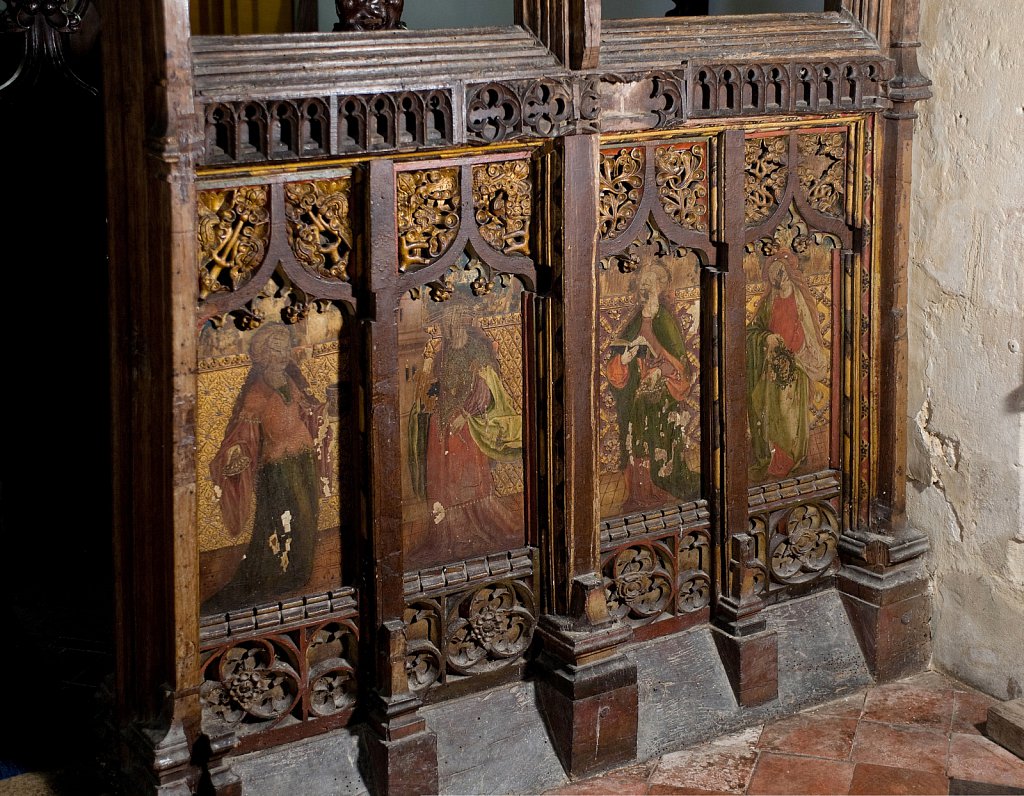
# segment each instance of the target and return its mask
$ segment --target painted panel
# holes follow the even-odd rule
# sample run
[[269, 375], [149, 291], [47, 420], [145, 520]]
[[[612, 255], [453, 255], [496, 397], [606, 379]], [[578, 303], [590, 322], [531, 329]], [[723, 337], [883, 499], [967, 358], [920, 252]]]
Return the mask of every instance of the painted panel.
[[679, 504], [700, 497], [700, 413], [699, 402], [700, 260], [692, 251], [672, 244], [650, 222], [628, 258], [605, 258], [599, 277], [599, 459], [601, 515], [602, 519]]
[[467, 257], [447, 285], [444, 296], [431, 289], [405, 295], [400, 303], [399, 324], [402, 488], [402, 519], [407, 571], [521, 547], [526, 541], [523, 469], [523, 377], [522, 284], [507, 276], [485, 283], [480, 265]]
[[836, 432], [832, 425], [838, 421], [838, 398], [834, 394], [838, 384], [832, 334], [838, 320], [837, 290], [839, 241], [833, 236], [810, 229], [794, 205], [771, 237], [762, 238], [747, 247], [743, 263], [747, 280], [746, 311], [746, 360], [748, 395], [748, 428], [750, 440], [750, 482], [753, 486], [821, 470], [838, 464]]
[[202, 613], [212, 614], [339, 586], [341, 554], [339, 528], [343, 493], [353, 485], [338, 465], [339, 439], [348, 449], [353, 443], [348, 415], [350, 405], [347, 350], [340, 343], [344, 318], [339, 308], [329, 305], [294, 325], [268, 321], [251, 330], [208, 325], [201, 331], [197, 415], [197, 503], [200, 549]]

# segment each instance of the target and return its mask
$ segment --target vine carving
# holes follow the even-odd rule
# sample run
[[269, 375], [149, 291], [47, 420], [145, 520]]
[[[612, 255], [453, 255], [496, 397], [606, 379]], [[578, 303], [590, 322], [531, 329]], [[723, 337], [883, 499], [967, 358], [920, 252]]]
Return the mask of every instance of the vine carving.
[[349, 200], [351, 180], [347, 176], [333, 180], [293, 183], [286, 186], [286, 209], [289, 242], [298, 261], [309, 271], [320, 278], [347, 281], [349, 259], [353, 243]]
[[800, 159], [798, 173], [800, 185], [810, 206], [819, 212], [830, 216], [842, 217], [844, 209], [846, 174], [846, 136], [842, 133], [817, 133], [798, 136]]
[[677, 223], [686, 229], [706, 231], [708, 227], [707, 147], [703, 142], [686, 147], [658, 147], [655, 152], [656, 180], [660, 201], [665, 212]]
[[753, 226], [769, 218], [781, 202], [786, 190], [789, 172], [788, 161], [788, 139], [784, 136], [748, 139], [745, 144], [745, 220], [748, 225]]
[[644, 187], [645, 153], [644, 149], [638, 147], [622, 149], [616, 152], [602, 154], [599, 179], [600, 193], [599, 228], [601, 237], [607, 240], [615, 238], [630, 226], [639, 208]]
[[439, 258], [456, 238], [460, 224], [459, 209], [460, 198], [458, 172], [456, 168], [439, 168], [421, 171], [403, 172], [397, 175], [398, 228], [399, 240], [399, 265], [401, 270], [425, 266]]
[[529, 162], [525, 160], [513, 160], [473, 166], [473, 192], [475, 215], [482, 236], [493, 248], [506, 254], [530, 255], [529, 225], [532, 205], [532, 197]]
[[268, 191], [262, 185], [223, 190], [199, 191], [198, 223], [200, 300], [218, 292], [236, 290], [247, 281], [262, 263], [266, 252], [269, 230]]

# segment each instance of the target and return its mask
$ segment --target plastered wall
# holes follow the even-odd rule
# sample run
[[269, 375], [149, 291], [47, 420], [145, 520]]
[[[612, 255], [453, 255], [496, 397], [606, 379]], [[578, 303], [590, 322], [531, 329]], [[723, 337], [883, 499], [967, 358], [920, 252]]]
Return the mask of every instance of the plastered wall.
[[1000, 698], [1019, 697], [1024, 689], [1024, 289], [1024, 86], [1019, 77], [1024, 67], [1024, 18], [1017, 3], [1004, 0], [922, 0], [922, 67], [934, 82], [934, 98], [922, 107], [917, 132], [910, 288], [910, 422], [908, 507], [910, 523], [930, 535], [933, 548], [930, 564], [935, 580], [934, 665]]

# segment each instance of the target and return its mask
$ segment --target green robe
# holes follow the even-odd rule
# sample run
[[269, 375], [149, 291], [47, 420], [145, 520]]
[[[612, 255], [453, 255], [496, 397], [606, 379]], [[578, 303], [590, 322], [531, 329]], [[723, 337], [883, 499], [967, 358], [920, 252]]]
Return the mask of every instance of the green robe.
[[[679, 401], [670, 393], [663, 379], [654, 390], [641, 390], [639, 356], [630, 361], [628, 381], [620, 388], [608, 385], [616, 401], [620, 444], [620, 468], [625, 470], [631, 460], [650, 463], [651, 481], [658, 487], [681, 501], [694, 499], [699, 492], [700, 476], [688, 467], [685, 455], [691, 441], [686, 438], [683, 430], [669, 417], [680, 410]], [[685, 344], [676, 319], [662, 306], [653, 318], [651, 324], [658, 343], [670, 354], [682, 363], [687, 363]], [[644, 318], [638, 313], [622, 333], [623, 340], [633, 340], [640, 332]]]
[[757, 481], [764, 479], [772, 462], [774, 448], [783, 451], [794, 462], [790, 472], [797, 469], [806, 457], [808, 448], [810, 379], [794, 358], [786, 379], [772, 378], [775, 373], [768, 349], [768, 338], [772, 334], [770, 326], [772, 301], [768, 299], [761, 304], [746, 332], [746, 366], [748, 390], [748, 419], [751, 443], [750, 479]]

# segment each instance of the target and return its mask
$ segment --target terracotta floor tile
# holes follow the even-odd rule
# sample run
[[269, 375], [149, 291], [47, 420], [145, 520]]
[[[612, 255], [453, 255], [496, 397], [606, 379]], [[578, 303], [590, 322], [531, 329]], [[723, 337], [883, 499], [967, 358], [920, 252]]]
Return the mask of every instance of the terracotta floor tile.
[[867, 692], [860, 692], [802, 712], [807, 715], [826, 715], [847, 718], [859, 718], [862, 712]]
[[644, 795], [648, 792], [646, 779], [628, 775], [624, 776], [616, 772], [569, 784], [545, 793], [550, 796], [626, 796], [630, 794]]
[[849, 793], [855, 796], [870, 795], [884, 796], [907, 795], [931, 796], [940, 794], [944, 796], [948, 793], [949, 787], [948, 779], [944, 774], [864, 763], [858, 763], [856, 767]]
[[987, 711], [990, 706], [997, 704], [998, 700], [979, 692], [971, 691], [955, 691], [954, 696], [954, 710], [952, 724], [953, 733], [982, 734], [987, 719]]
[[823, 715], [815, 716], [800, 714], [766, 725], [757, 744], [760, 749], [846, 761], [849, 757], [858, 723], [857, 719]]
[[978, 782], [1024, 788], [1024, 761], [982, 735], [954, 734], [950, 741], [948, 773], [950, 777]]
[[911, 686], [935, 690], [944, 690], [962, 688], [962, 684], [958, 681], [940, 672], [930, 670], [904, 678], [900, 682]]
[[733, 793], [725, 791], [712, 791], [686, 787], [682, 787], [666, 784], [656, 784], [649, 787], [648, 793], [652, 796], [659, 796], [667, 794], [678, 794], [688, 796], [735, 796]]
[[904, 681], [870, 689], [867, 694], [862, 718], [879, 722], [922, 726], [948, 732], [951, 723], [953, 708], [953, 690], [937, 684], [924, 686], [914, 685]]
[[761, 727], [755, 727], [735, 735], [726, 737], [701, 746], [664, 755], [649, 780], [651, 792], [664, 792], [656, 789], [666, 786], [696, 791], [742, 794], [749, 780], [757, 757], [755, 746], [761, 733]]
[[748, 794], [847, 794], [854, 774], [854, 763], [819, 759], [763, 752], [760, 756], [747, 791]]
[[929, 771], [940, 774], [945, 772], [948, 743], [948, 736], [943, 732], [928, 729], [876, 723], [862, 720], [857, 728], [851, 756], [852, 760], [859, 763], [869, 763]]

